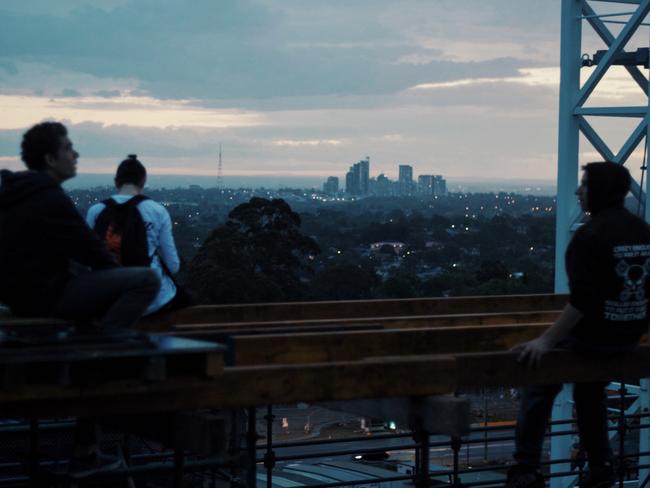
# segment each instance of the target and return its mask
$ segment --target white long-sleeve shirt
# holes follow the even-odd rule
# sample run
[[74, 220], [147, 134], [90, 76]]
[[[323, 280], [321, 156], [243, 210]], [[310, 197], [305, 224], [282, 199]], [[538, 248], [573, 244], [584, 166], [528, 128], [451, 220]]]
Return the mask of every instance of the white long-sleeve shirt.
[[[176, 295], [176, 287], [170, 277], [163, 270], [160, 260], [162, 259], [170, 272], [175, 275], [181, 267], [173, 236], [171, 218], [166, 208], [154, 200], [148, 199], [141, 202], [136, 206], [145, 224], [147, 235], [149, 256], [151, 256], [151, 268], [157, 272], [161, 281], [161, 288], [156, 298], [145, 311], [145, 316], [160, 309]], [[106, 206], [101, 202], [90, 207], [87, 214], [86, 221], [90, 227], [94, 228], [97, 217]], [[125, 203], [133, 196], [117, 194], [110, 197], [119, 204]]]

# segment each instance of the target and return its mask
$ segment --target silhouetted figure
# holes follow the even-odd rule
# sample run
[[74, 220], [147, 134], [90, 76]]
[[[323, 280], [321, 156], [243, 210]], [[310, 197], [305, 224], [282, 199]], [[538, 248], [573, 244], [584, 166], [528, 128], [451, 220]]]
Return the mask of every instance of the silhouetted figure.
[[189, 305], [182, 290], [176, 285], [174, 277], [181, 266], [174, 240], [170, 215], [163, 205], [143, 195], [147, 174], [145, 167], [135, 155], [131, 155], [118, 166], [114, 180], [118, 193], [103, 202], [93, 205], [88, 211], [86, 219], [88, 225], [94, 229], [120, 263], [126, 266], [150, 266], [157, 274], [161, 281], [161, 287], [158, 294], [145, 311], [145, 316], [162, 310], [167, 311]]
[[[54, 122], [45, 122], [34, 126], [24, 134], [22, 142], [22, 159], [29, 170], [21, 172], [0, 171], [0, 301], [8, 305], [15, 314], [25, 316], [51, 316], [74, 320], [82, 326], [95, 326], [104, 334], [121, 335], [138, 320], [157, 294], [160, 284], [157, 274], [149, 268], [121, 268], [95, 234], [87, 225], [61, 187], [61, 183], [75, 176], [79, 154], [74, 150], [64, 125]], [[75, 434], [76, 445], [73, 469], [80, 473], [108, 466], [97, 451], [97, 442], [94, 422], [80, 419]]]
[[[552, 348], [563, 348], [594, 358], [620, 354], [633, 349], [647, 329], [650, 276], [650, 226], [624, 208], [624, 200], [632, 183], [629, 173], [623, 166], [608, 161], [584, 165], [581, 183], [576, 193], [582, 209], [591, 214], [590, 220], [579, 228], [573, 237], [566, 252], [566, 268], [569, 280], [570, 300], [559, 318], [541, 337], [516, 347], [520, 354], [518, 359], [534, 367], [538, 366], [543, 355]], [[515, 459], [517, 463], [508, 473], [507, 487], [544, 487], [539, 469], [543, 440], [554, 400], [562, 385], [533, 385], [523, 389], [519, 415], [517, 422]], [[589, 471], [580, 487], [610, 487], [615, 480], [607, 429], [606, 383], [575, 383], [574, 398], [580, 440], [589, 460]]]

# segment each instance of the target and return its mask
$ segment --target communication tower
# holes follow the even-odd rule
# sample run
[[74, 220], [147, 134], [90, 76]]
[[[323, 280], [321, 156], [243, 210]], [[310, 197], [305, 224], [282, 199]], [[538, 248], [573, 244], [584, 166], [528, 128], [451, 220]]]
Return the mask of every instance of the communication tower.
[[222, 145], [220, 144], [219, 148], [218, 161], [217, 182], [217, 188], [222, 189], [224, 181], [223, 180], [223, 176], [222, 155]]

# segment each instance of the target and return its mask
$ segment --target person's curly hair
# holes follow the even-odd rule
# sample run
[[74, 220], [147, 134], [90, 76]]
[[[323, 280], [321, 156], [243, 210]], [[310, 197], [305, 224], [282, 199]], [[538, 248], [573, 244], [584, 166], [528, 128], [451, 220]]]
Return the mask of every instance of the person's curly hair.
[[45, 155], [56, 155], [59, 149], [61, 137], [67, 136], [67, 130], [65, 126], [58, 122], [45, 122], [34, 125], [23, 136], [21, 147], [21, 158], [29, 170], [42, 171], [46, 169]]

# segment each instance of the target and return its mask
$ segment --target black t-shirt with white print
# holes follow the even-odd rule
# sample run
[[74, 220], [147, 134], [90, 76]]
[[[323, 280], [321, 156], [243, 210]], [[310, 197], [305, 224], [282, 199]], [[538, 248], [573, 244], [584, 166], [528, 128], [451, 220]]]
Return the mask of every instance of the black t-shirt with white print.
[[569, 279], [570, 303], [585, 315], [572, 331], [571, 338], [581, 344], [599, 349], [615, 348], [635, 345], [648, 329], [650, 288], [650, 226], [645, 222], [622, 207], [615, 207], [602, 210], [576, 232], [568, 247], [566, 254], [566, 266]]

